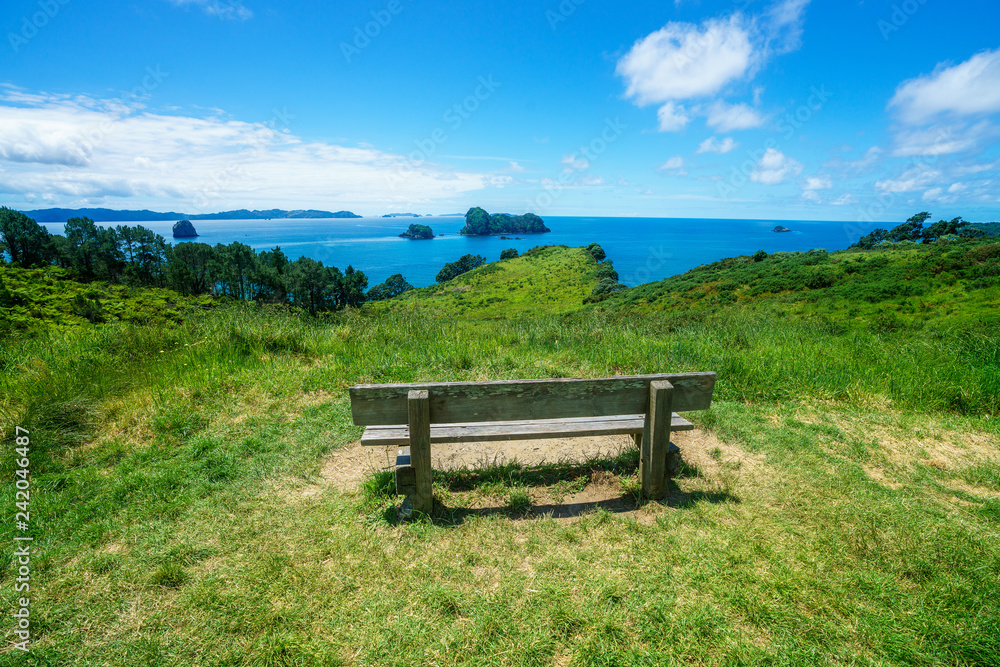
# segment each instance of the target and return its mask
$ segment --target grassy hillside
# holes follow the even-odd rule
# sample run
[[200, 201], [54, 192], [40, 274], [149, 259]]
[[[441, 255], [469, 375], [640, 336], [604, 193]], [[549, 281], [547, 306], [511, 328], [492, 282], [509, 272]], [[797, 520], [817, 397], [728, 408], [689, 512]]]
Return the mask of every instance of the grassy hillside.
[[0, 335], [40, 328], [65, 328], [120, 321], [158, 325], [181, 321], [185, 313], [209, 306], [212, 302], [211, 297], [185, 297], [169, 289], [136, 288], [99, 282], [81, 283], [68, 279], [66, 270], [54, 266], [41, 269], [24, 269], [8, 266], [0, 266]]
[[[855, 327], [820, 326], [777, 297], [737, 293], [736, 304], [709, 304], [660, 291], [683, 306], [680, 312], [660, 312], [656, 301], [624, 297], [567, 313], [585, 295], [589, 268], [570, 248], [501, 263], [501, 269], [468, 277], [466, 297], [432, 292], [318, 320], [281, 309], [236, 304], [189, 315], [166, 327], [119, 322], [9, 337], [0, 351], [0, 415], [6, 452], [12, 451], [15, 424], [31, 430], [32, 628], [37, 643], [25, 664], [92, 665], [468, 665], [995, 664], [1000, 651], [1000, 343], [995, 329], [978, 328], [959, 312], [940, 327], [868, 327], [863, 310]], [[716, 370], [720, 377], [712, 410], [688, 414], [699, 430], [665, 504], [637, 497], [636, 452], [539, 469], [513, 465], [434, 475], [438, 511], [431, 521], [399, 522], [382, 473], [373, 470], [361, 488], [338, 488], [325, 473], [329, 457], [349, 449], [362, 430], [351, 423], [346, 387], [354, 383], [608, 375], [662, 371]], [[559, 519], [544, 510], [593, 487], [615, 490], [626, 512], [595, 505], [575, 519]], [[503, 317], [507, 310], [466, 302], [505, 294], [513, 307], [529, 312], [540, 285], [555, 314]], [[578, 267], [574, 294], [558, 302], [550, 272], [560, 263]], [[6, 550], [0, 557], [0, 600], [13, 609], [16, 563]], [[3, 479], [13, 480], [14, 457], [0, 459]], [[0, 502], [14, 508], [14, 485], [4, 484]], [[0, 539], [12, 545], [13, 523], [0, 526]]]
[[376, 309], [386, 308], [395, 311], [418, 311], [426, 315], [478, 318], [507, 318], [570, 312], [578, 308], [597, 282], [595, 275], [598, 264], [584, 249], [561, 246], [545, 246], [530, 250], [520, 257], [490, 263], [461, 275], [448, 282], [410, 291], [389, 301], [373, 304]]
[[891, 329], [903, 327], [970, 325], [979, 323], [989, 326], [1000, 326], [1000, 244], [994, 238], [925, 245], [901, 244], [867, 252], [842, 251], [831, 253], [821, 250], [756, 255], [725, 259], [665, 280], [636, 287], [618, 295], [603, 304], [604, 310], [646, 313], [654, 311], [691, 312], [731, 312], [749, 309], [812, 318], [835, 326], [857, 324]]

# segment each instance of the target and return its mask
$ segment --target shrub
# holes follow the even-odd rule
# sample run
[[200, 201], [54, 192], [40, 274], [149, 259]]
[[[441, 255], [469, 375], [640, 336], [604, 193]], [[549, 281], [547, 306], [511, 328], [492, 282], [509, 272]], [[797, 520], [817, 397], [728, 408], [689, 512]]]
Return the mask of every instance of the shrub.
[[606, 258], [606, 254], [602, 247], [594, 241], [585, 249], [594, 257], [595, 261], [599, 262]]
[[461, 274], [483, 265], [486, 261], [484, 256], [478, 255], [466, 254], [456, 261], [445, 264], [436, 277], [436, 282], [441, 283], [451, 280]]
[[500, 255], [500, 260], [504, 260], [509, 259], [516, 258], [519, 256], [517, 250], [513, 248], [508, 248], [510, 249], [503, 250]]

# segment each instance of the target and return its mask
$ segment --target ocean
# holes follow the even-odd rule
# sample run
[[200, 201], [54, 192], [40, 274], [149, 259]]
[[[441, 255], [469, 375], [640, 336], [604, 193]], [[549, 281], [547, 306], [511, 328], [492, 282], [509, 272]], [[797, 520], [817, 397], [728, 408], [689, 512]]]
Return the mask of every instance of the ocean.
[[[551, 233], [520, 235], [522, 240], [504, 240], [497, 237], [465, 237], [457, 234], [464, 224], [464, 217], [244, 220], [209, 220], [192, 221], [200, 236], [189, 240], [210, 244], [241, 242], [261, 252], [279, 246], [293, 260], [303, 255], [343, 269], [350, 265], [365, 272], [372, 286], [399, 272], [415, 287], [431, 285], [441, 267], [467, 253], [483, 255], [489, 261], [497, 261], [502, 250], [513, 247], [520, 253], [538, 245], [586, 246], [595, 241], [603, 247], [624, 284], [631, 286], [676, 275], [692, 268], [727, 257], [752, 254], [760, 248], [768, 252], [805, 251], [815, 248], [842, 250], [879, 224], [864, 226], [854, 222], [721, 219], [544, 216]], [[188, 241], [172, 238], [172, 222], [97, 223], [102, 226], [143, 225], [175, 244]], [[438, 237], [432, 240], [412, 240], [397, 237], [412, 222], [429, 225]], [[50, 233], [63, 234], [63, 223], [44, 223]], [[777, 233], [770, 231], [781, 224], [792, 232]]]

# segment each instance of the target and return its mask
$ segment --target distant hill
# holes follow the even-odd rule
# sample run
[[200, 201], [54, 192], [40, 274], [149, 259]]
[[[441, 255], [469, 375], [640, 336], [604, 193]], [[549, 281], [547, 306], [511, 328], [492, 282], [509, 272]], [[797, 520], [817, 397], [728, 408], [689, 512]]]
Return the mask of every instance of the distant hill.
[[968, 227], [979, 229], [981, 230], [990, 236], [1000, 236], [1000, 222], [988, 222], [984, 223], [970, 223]]
[[193, 220], [270, 219], [301, 218], [307, 219], [320, 218], [358, 218], [363, 217], [348, 211], [333, 212], [316, 210], [286, 210], [276, 209], [251, 211], [244, 209], [206, 214], [192, 214], [173, 212], [159, 212], [147, 210], [116, 210], [104, 208], [87, 208], [77, 209], [51, 208], [21, 212], [40, 223], [53, 222], [65, 222], [72, 217], [87, 217], [97, 222], [127, 222]]

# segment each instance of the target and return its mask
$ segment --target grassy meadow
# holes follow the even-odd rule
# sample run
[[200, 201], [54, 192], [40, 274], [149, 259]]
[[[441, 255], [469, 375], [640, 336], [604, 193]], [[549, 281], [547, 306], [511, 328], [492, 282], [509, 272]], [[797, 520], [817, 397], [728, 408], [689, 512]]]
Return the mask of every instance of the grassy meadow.
[[[987, 273], [993, 257], [987, 241], [952, 246], [837, 254], [735, 259], [583, 305], [595, 282], [596, 265], [582, 249], [550, 248], [478, 269], [454, 281], [346, 312], [310, 317], [287, 307], [218, 303], [150, 324], [132, 317], [95, 324], [55, 313], [53, 326], [7, 330], [0, 352], [0, 423], [4, 440], [3, 479], [14, 479], [14, 426], [30, 429], [33, 645], [28, 655], [12, 649], [11, 618], [6, 616], [0, 663], [50, 665], [998, 665], [1000, 651], [1000, 336], [990, 320], [1000, 301]], [[712, 409], [686, 415], [713, 444], [696, 465], [691, 456], [663, 503], [639, 495], [636, 452], [532, 467], [510, 464], [435, 473], [436, 513], [430, 518], [400, 522], [388, 472], [372, 468], [356, 488], [339, 488], [324, 476], [324, 463], [359, 439], [345, 388], [355, 383], [563, 377], [714, 369], [719, 377]], [[921, 294], [887, 293], [874, 300], [851, 297], [852, 280], [893, 283], [915, 262], [961, 250], [962, 265], [912, 277], [925, 285]], [[595, 507], [569, 519], [532, 510], [598, 484], [623, 499], [627, 512]], [[780, 274], [826, 271], [831, 279], [805, 289], [792, 282], [759, 292], [760, 270]], [[3, 553], [0, 592], [6, 609], [14, 609], [16, 560]], [[0, 495], [12, 517], [15, 488], [8, 482]], [[12, 545], [13, 523], [0, 525], [0, 539]]]

